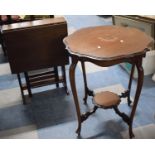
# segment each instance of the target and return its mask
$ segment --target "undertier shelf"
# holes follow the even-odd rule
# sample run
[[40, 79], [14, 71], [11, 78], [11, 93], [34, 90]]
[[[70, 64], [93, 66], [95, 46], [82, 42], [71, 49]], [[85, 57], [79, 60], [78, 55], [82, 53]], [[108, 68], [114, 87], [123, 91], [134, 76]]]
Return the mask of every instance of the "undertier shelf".
[[106, 91], [102, 92], [96, 93], [94, 97], [93, 96], [93, 100], [94, 104], [100, 107], [104, 108], [108, 108], [112, 107], [116, 105], [119, 105], [120, 101], [121, 101], [119, 96], [116, 94], [112, 92], [108, 91]]

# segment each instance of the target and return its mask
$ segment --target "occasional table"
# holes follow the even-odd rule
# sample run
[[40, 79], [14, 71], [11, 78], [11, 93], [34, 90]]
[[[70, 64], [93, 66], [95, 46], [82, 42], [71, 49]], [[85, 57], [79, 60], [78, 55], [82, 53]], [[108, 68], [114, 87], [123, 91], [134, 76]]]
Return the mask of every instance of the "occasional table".
[[[59, 83], [62, 83], [64, 87], [67, 94], [68, 94], [66, 79], [66, 72], [65, 67], [69, 62], [69, 58], [65, 49], [65, 45], [63, 43], [63, 38], [67, 36], [67, 24], [66, 20], [62, 17], [58, 18], [52, 18], [40, 20], [26, 22], [3, 25], [2, 29], [2, 33], [3, 37], [6, 47], [8, 58], [12, 73], [17, 75], [21, 91], [23, 102], [26, 103], [25, 101], [24, 90], [27, 90], [30, 97], [32, 96], [31, 89], [52, 84], [56, 84], [56, 87], [59, 87]], [[21, 79], [21, 73], [24, 73], [25, 83]], [[58, 70], [58, 66], [61, 66], [62, 71], [60, 76]], [[46, 69], [46, 71], [42, 71], [38, 73], [38, 70], [43, 70], [41, 69]], [[35, 73], [30, 74], [31, 70]]]
[[[131, 139], [134, 135], [132, 129], [132, 125], [138, 102], [142, 87], [143, 83], [143, 78], [144, 76], [142, 64], [142, 60], [146, 53], [150, 49], [146, 48], [152, 43], [153, 39], [149, 36], [143, 32], [137, 29], [133, 28], [126, 28], [119, 26], [99, 26], [95, 27], [90, 27], [81, 29], [75, 32], [64, 39], [64, 42], [71, 58], [72, 62], [70, 68], [70, 82], [76, 109], [78, 121], [78, 127], [76, 131], [80, 136], [82, 122], [84, 121], [99, 108], [107, 109], [112, 108], [129, 126], [129, 135]], [[85, 62], [91, 62], [102, 67], [106, 67], [118, 64], [123, 62], [127, 62], [132, 65], [132, 69], [129, 80], [128, 89], [120, 95], [118, 95], [109, 91], [101, 92], [96, 94], [88, 88], [85, 67]], [[86, 112], [85, 114], [81, 114], [79, 101], [76, 88], [75, 77], [75, 71], [77, 64], [80, 60], [82, 66], [85, 90], [85, 94], [84, 98], [85, 104], [87, 101], [87, 97], [92, 95], [93, 99], [94, 107], [91, 111]], [[130, 98], [130, 94], [134, 69], [136, 67], [138, 71], [137, 87], [134, 100], [130, 115], [128, 115], [118, 109], [121, 99], [127, 97], [128, 101], [128, 105], [130, 106], [131, 102]]]

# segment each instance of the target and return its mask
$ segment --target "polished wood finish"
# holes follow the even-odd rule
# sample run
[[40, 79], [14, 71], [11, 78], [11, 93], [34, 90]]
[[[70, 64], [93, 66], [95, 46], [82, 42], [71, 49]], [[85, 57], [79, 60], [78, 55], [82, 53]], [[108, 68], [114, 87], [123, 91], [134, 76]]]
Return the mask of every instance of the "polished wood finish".
[[[22, 90], [27, 89], [30, 97], [32, 97], [31, 88], [38, 87], [49, 84], [55, 83], [57, 88], [59, 87], [59, 83], [63, 83], [65, 89], [68, 95], [68, 91], [66, 81], [65, 65], [69, 64], [69, 59], [65, 47], [63, 43], [63, 39], [67, 34], [67, 24], [64, 18], [62, 17], [60, 18], [52, 18], [27, 22], [10, 24], [2, 26], [2, 32], [6, 47], [8, 58], [10, 65], [12, 73], [19, 74], [24, 72], [26, 83], [22, 85]], [[41, 69], [45, 69], [48, 68], [54, 68], [53, 72], [48, 73], [43, 73], [42, 75], [36, 73], [33, 76], [29, 75], [29, 71], [39, 70]], [[61, 66], [62, 75], [60, 78], [58, 71], [58, 66]]]
[[30, 22], [18, 23], [8, 25], [4, 25], [2, 28], [2, 33], [3, 33], [7, 51], [8, 51], [8, 58], [9, 60], [12, 73], [17, 73], [25, 71], [35, 70], [39, 69], [46, 68], [53, 66], [60, 66], [66, 64], [69, 62], [67, 54], [65, 51], [65, 48], [62, 42], [63, 38], [68, 35], [67, 34], [67, 24], [64, 18], [60, 18], [56, 19], [55, 18], [51, 19], [47, 19], [34, 21]]
[[[134, 56], [138, 54], [144, 53], [143, 51], [148, 45], [152, 40], [152, 38], [143, 33], [139, 30], [134, 28], [127, 28], [116, 26], [106, 26], [105, 25], [104, 30], [102, 26], [97, 26], [99, 27], [92, 27], [79, 30], [72, 34], [64, 40], [64, 41], [66, 45], [71, 45], [67, 48], [75, 54], [79, 54], [83, 56], [84, 57], [91, 57], [94, 59], [107, 60], [111, 59], [112, 60], [124, 57], [130, 55]], [[124, 34], [129, 34], [127, 35]]]
[[[40, 20], [44, 18], [45, 18], [43, 15], [36, 15], [38, 16], [34, 15], [28, 15], [28, 18], [26, 15], [25, 18], [22, 18], [18, 15], [14, 15], [17, 17], [12, 17], [12, 15], [0, 15], [0, 26], [5, 25], [7, 25], [6, 27], [9, 25], [7, 24], [20, 23], [22, 25], [23, 22], [38, 20], [40, 19]], [[3, 51], [5, 56], [7, 56], [7, 50], [6, 52], [5, 42], [3, 41], [3, 37], [0, 31], [0, 42], [2, 46]], [[46, 18], [54, 18], [54, 15], [47, 15], [46, 14]], [[4, 21], [2, 18], [2, 16], [5, 16], [6, 18]], [[1, 30], [1, 26], [0, 28]]]
[[120, 97], [116, 94], [108, 91], [103, 91], [105, 92], [100, 92], [94, 95], [93, 102], [100, 107], [107, 108], [115, 106], [119, 104], [121, 100], [120, 101]]
[[50, 18], [38, 20], [24, 22], [20, 23], [16, 23], [5, 25], [4, 26], [3, 24], [2, 31], [5, 31], [5, 33], [11, 31], [11, 32], [14, 31], [26, 29], [31, 28], [36, 26], [37, 28], [39, 25], [39, 29], [42, 25], [42, 27], [46, 27], [48, 24], [49, 26], [54, 25], [52, 26], [59, 24], [57, 25], [61, 24], [65, 24], [66, 26], [66, 20], [62, 17], [58, 17], [60, 18]]
[[[125, 28], [117, 26], [100, 26], [98, 27], [94, 27], [86, 28], [79, 30], [65, 38], [64, 42], [72, 59], [72, 62], [70, 68], [70, 79], [71, 87], [76, 108], [77, 115], [78, 121], [78, 127], [76, 131], [80, 136], [82, 122], [87, 119], [90, 115], [96, 111], [98, 107], [97, 104], [94, 107], [91, 112], [87, 112], [86, 114], [81, 114], [80, 110], [80, 106], [77, 94], [75, 79], [75, 69], [79, 60], [82, 64], [83, 73], [84, 81], [85, 95], [84, 100], [87, 101], [87, 95], [94, 96], [94, 93], [90, 93], [90, 91], [87, 84], [85, 67], [84, 64], [87, 61], [91, 62], [97, 65], [104, 67], [110, 66], [124, 62], [132, 63], [133, 67], [133, 71], [135, 66], [138, 71], [138, 76], [137, 87], [136, 92], [131, 111], [131, 113], [129, 116], [126, 114], [119, 111], [117, 104], [113, 104], [112, 108], [113, 108], [118, 115], [129, 125], [129, 135], [131, 139], [134, 135], [132, 131], [132, 125], [138, 102], [142, 87], [143, 79], [144, 74], [143, 73], [142, 60], [148, 50], [147, 48], [152, 41], [152, 38], [148, 36], [144, 33], [134, 28]], [[132, 80], [133, 73], [132, 73], [129, 80], [128, 89], [128, 93], [122, 95], [120, 98], [124, 97], [128, 97], [129, 102], [130, 100], [129, 95], [130, 95]]]

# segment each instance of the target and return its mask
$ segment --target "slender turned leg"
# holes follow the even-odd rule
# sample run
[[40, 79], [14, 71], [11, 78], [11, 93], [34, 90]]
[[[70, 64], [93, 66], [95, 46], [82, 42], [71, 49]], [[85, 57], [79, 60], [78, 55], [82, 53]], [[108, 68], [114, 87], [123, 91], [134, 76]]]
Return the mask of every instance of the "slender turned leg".
[[83, 74], [84, 83], [84, 87], [85, 95], [83, 99], [85, 104], [87, 104], [87, 98], [88, 96], [87, 91], [88, 87], [87, 89], [87, 83], [86, 74], [85, 65], [83, 61], [81, 61], [82, 70]]
[[61, 66], [63, 79], [63, 83], [65, 90], [67, 94], [68, 96], [69, 94], [69, 92], [67, 86], [66, 73], [65, 66]]
[[82, 68], [84, 83], [84, 87], [85, 95], [83, 99], [84, 100], [84, 104], [87, 104], [87, 99], [88, 95], [93, 96], [93, 91], [89, 90], [87, 83], [86, 73], [85, 66], [84, 62], [82, 60], [81, 63]]
[[81, 115], [80, 108], [78, 99], [76, 87], [75, 80], [75, 71], [78, 60], [76, 58], [72, 57], [72, 63], [69, 70], [69, 74], [70, 78], [71, 88], [75, 104], [76, 108], [77, 115], [78, 119], [78, 127], [76, 131], [76, 134], [77, 132], [79, 137], [81, 130], [81, 122], [82, 124]]
[[22, 81], [21, 80], [20, 73], [18, 73], [17, 76], [20, 87], [22, 97], [23, 101], [23, 104], [27, 103], [25, 101], [25, 99], [24, 94], [22, 86]]
[[128, 86], [128, 94], [127, 98], [128, 102], [128, 106], [130, 106], [132, 102], [130, 98], [131, 87], [133, 78], [133, 76], [135, 68], [135, 64], [132, 64], [132, 70], [131, 68], [130, 78]]
[[26, 83], [29, 96], [30, 97], [32, 97], [32, 95], [30, 83], [29, 79], [28, 74], [27, 72], [24, 72]]
[[135, 113], [138, 102], [142, 87], [143, 83], [144, 74], [142, 64], [142, 56], [140, 60], [139, 58], [138, 61], [136, 63], [137, 70], [138, 72], [138, 76], [137, 87], [135, 96], [133, 105], [132, 110], [130, 116], [129, 132], [130, 139], [131, 138], [134, 136], [132, 130], [132, 126], [133, 120]]
[[55, 76], [56, 88], [59, 88], [59, 81], [58, 68], [57, 66], [54, 66], [54, 72]]
[[130, 106], [132, 102], [130, 98], [131, 87], [132, 83], [134, 70], [135, 68], [135, 64], [132, 64], [132, 69], [131, 70], [129, 82], [128, 87], [128, 89], [120, 95], [120, 98], [127, 98], [128, 104], [128, 106]]

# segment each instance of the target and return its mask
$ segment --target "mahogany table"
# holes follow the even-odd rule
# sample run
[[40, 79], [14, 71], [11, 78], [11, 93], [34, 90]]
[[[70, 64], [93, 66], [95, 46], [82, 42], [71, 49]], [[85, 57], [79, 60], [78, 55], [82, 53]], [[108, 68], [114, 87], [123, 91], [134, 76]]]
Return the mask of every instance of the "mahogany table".
[[[67, 94], [68, 94], [66, 79], [65, 65], [69, 64], [69, 58], [65, 49], [63, 42], [62, 43], [63, 38], [67, 36], [67, 24], [66, 20], [62, 17], [58, 18], [51, 18], [40, 20], [26, 22], [3, 25], [2, 30], [3, 37], [6, 48], [8, 58], [12, 73], [17, 75], [21, 91], [23, 102], [26, 103], [24, 94], [24, 90], [27, 90], [30, 98], [32, 95], [31, 89], [52, 84], [56, 84], [56, 87], [59, 87], [59, 83], [62, 83], [65, 89]], [[24, 73], [25, 82], [21, 80], [21, 73]], [[58, 71], [58, 66], [61, 66], [62, 74], [60, 75]], [[32, 74], [30, 76], [30, 71], [36, 71]], [[42, 69], [47, 69], [45, 71], [37, 71]]]
[[[142, 64], [142, 59], [149, 50], [147, 47], [152, 43], [152, 38], [148, 36], [143, 32], [137, 29], [133, 28], [127, 28], [116, 26], [99, 26], [95, 27], [90, 27], [81, 29], [75, 32], [64, 39], [64, 42], [72, 59], [72, 62], [70, 68], [70, 82], [76, 109], [78, 121], [78, 127], [76, 131], [80, 136], [82, 122], [84, 121], [99, 108], [105, 108], [103, 109], [113, 108], [118, 115], [129, 125], [129, 135], [131, 139], [134, 135], [132, 129], [133, 120], [141, 91], [143, 83], [143, 78], [144, 76]], [[128, 89], [120, 95], [107, 91], [94, 94], [93, 91], [88, 88], [87, 83], [85, 67], [85, 62], [88, 61], [100, 66], [105, 67], [115, 65], [123, 62], [127, 62], [132, 64], [132, 69], [129, 80]], [[93, 96], [94, 107], [91, 111], [85, 112], [87, 113], [81, 115], [79, 102], [77, 94], [75, 79], [75, 71], [78, 61], [80, 61], [82, 66], [85, 90], [85, 95], [84, 100], [86, 104], [87, 100], [87, 96]], [[131, 110], [130, 116], [124, 113], [119, 111], [118, 106], [122, 98], [127, 97], [129, 106], [131, 102], [130, 97], [130, 93], [132, 82], [133, 73], [136, 66], [138, 73], [137, 86], [135, 96]]]

